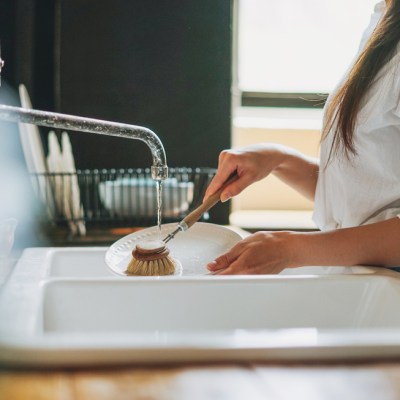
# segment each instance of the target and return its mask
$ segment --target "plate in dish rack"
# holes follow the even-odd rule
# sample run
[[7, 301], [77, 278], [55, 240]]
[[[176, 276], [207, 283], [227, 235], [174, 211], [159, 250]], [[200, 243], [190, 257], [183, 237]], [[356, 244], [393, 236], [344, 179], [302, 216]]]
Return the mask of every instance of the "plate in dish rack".
[[[175, 276], [189, 276], [204, 275], [209, 273], [205, 265], [228, 250], [243, 238], [239, 234], [226, 227], [208, 223], [198, 222], [185, 232], [180, 232], [167, 244], [172, 256], [177, 262], [178, 266]], [[177, 227], [177, 223], [162, 224], [161, 235], [157, 227], [148, 228], [128, 235], [122, 238], [109, 247], [106, 253], [105, 260], [106, 265], [115, 273], [123, 276], [127, 276], [126, 271], [128, 265], [132, 258], [131, 254], [137, 243], [144, 240], [149, 240], [156, 239], [161, 240], [170, 233]]]

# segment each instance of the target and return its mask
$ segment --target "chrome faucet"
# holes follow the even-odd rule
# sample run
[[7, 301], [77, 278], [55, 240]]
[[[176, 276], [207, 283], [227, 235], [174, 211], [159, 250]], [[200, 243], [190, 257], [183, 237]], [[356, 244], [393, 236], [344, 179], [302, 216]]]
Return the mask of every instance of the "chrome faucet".
[[[153, 160], [153, 164], [151, 168], [151, 174], [153, 179], [158, 181], [165, 180], [168, 176], [168, 169], [166, 159], [165, 151], [161, 141], [157, 135], [149, 129], [144, 127], [81, 117], [63, 114], [22, 108], [4, 105], [0, 105], [0, 120], [27, 123], [41, 126], [92, 133], [109, 136], [113, 136], [140, 140], [146, 143], [152, 154]], [[1, 59], [1, 44], [0, 46], [0, 80], [1, 78], [1, 71], [5, 62]]]
[[93, 133], [103, 135], [120, 137], [139, 140], [145, 142], [151, 151], [153, 159], [153, 164], [151, 168], [151, 174], [153, 179], [158, 181], [165, 180], [168, 176], [168, 168], [166, 162], [166, 157], [164, 148], [160, 139], [154, 132], [147, 128], [139, 126], [81, 117], [58, 113], [49, 112], [4, 105], [0, 105], [0, 120], [25, 123], [54, 128]]

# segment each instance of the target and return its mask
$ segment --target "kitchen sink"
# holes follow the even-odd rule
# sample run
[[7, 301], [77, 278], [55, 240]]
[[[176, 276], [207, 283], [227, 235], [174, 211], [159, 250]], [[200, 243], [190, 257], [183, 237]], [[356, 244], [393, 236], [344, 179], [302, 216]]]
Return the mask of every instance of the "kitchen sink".
[[99, 248], [95, 247], [93, 248], [76, 248], [54, 249], [47, 252], [49, 258], [45, 261], [48, 263], [48, 275], [52, 277], [108, 277], [113, 275], [112, 272], [107, 269], [104, 260], [107, 248], [101, 247]]
[[367, 277], [356, 277], [346, 278], [335, 277], [326, 279], [314, 278], [292, 279], [231, 279], [154, 281], [110, 281], [99, 280], [77, 281], [73, 280], [48, 282], [43, 289], [42, 326], [43, 332], [154, 332], [220, 331], [240, 329], [247, 330], [304, 328], [326, 329], [379, 328], [400, 328], [400, 314], [396, 312], [400, 299], [400, 282], [383, 278], [371, 280]]
[[397, 310], [400, 303], [400, 281], [396, 272], [380, 268], [366, 267], [306, 267], [288, 270], [277, 276], [208, 276], [204, 268], [195, 275], [161, 277], [125, 277], [114, 274], [106, 267], [104, 260], [107, 248], [99, 247], [82, 248], [38, 248], [25, 250], [9, 279], [3, 286], [0, 295], [0, 363], [6, 365], [42, 367], [192, 361], [361, 359], [375, 357], [400, 357], [400, 316]]

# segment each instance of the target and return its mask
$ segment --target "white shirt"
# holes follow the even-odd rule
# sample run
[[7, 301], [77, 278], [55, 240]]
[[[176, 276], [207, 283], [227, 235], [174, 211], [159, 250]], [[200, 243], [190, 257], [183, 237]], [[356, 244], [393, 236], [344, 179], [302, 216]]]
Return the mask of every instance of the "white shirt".
[[[356, 226], [388, 219], [394, 217], [400, 213], [400, 51], [398, 47], [394, 56], [380, 71], [363, 101], [356, 123], [354, 134], [354, 143], [358, 154], [349, 160], [340, 152], [332, 157], [326, 169], [332, 138], [332, 133], [321, 143], [321, 159], [315, 199], [314, 221], [321, 230], [328, 230]], [[385, 1], [377, 4], [371, 18], [371, 22], [363, 37], [360, 48], [362, 49], [380, 18], [385, 8]]]

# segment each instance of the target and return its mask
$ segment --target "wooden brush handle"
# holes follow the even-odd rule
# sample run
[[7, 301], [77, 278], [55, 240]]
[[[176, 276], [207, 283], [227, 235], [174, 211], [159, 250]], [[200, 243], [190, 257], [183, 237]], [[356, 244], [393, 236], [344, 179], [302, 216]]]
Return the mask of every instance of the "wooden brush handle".
[[189, 229], [195, 222], [196, 222], [200, 219], [202, 215], [210, 209], [216, 204], [220, 201], [220, 196], [224, 189], [239, 177], [236, 172], [231, 175], [221, 188], [216, 192], [210, 196], [198, 207], [186, 216], [183, 220], [186, 224]]

